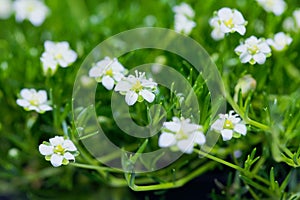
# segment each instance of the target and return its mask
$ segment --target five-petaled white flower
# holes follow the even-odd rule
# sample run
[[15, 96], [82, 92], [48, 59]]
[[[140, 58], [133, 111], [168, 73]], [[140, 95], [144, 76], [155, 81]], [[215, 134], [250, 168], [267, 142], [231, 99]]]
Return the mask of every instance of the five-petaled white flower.
[[175, 18], [174, 27], [175, 31], [181, 33], [188, 35], [190, 34], [192, 30], [196, 25], [196, 24], [193, 20], [193, 19], [195, 15], [194, 11], [189, 5], [185, 3], [180, 3], [182, 4], [173, 7], [173, 11], [175, 14], [174, 20]]
[[241, 35], [244, 35], [246, 31], [245, 27], [247, 23], [244, 18], [243, 16], [238, 10], [225, 7], [223, 8], [222, 8], [216, 12], [214, 17], [210, 19], [210, 21], [209, 22], [213, 29], [212, 34], [211, 32], [212, 37], [216, 40], [222, 39], [226, 33], [230, 33], [237, 32]]
[[13, 3], [13, 7], [16, 13], [16, 20], [21, 22], [22, 21], [26, 19], [27, 19], [35, 26], [40, 26], [44, 21], [49, 12], [49, 10], [47, 6], [42, 2], [44, 1], [36, 0], [17, 0]]
[[43, 66], [43, 70], [45, 75], [49, 73], [51, 74], [49, 75], [53, 75], [57, 69], [58, 65], [64, 68], [67, 67], [73, 63], [77, 59], [77, 55], [75, 51], [71, 50], [69, 46], [69, 43], [65, 41], [63, 42], [59, 42], [45, 41], [44, 45], [45, 49], [45, 51], [42, 55], [41, 59]]
[[55, 167], [68, 164], [70, 160], [75, 161], [75, 156], [77, 156], [78, 152], [76, 147], [70, 139], [64, 139], [64, 137], [60, 136], [56, 136], [53, 138], [49, 139], [49, 143], [44, 141], [42, 145], [41, 143], [39, 146], [39, 152], [43, 155], [44, 155], [46, 160], [51, 162], [51, 164]]
[[206, 142], [206, 139], [203, 133], [203, 130], [201, 125], [195, 124], [190, 122], [190, 119], [188, 119], [173, 117], [172, 121], [170, 122], [164, 122], [163, 125], [163, 129], [158, 141], [159, 147], [166, 148], [164, 147], [169, 147], [174, 150], [179, 150], [185, 153], [191, 153], [193, 152], [193, 148], [195, 144], [202, 145]]
[[121, 81], [118, 82], [115, 88], [115, 91], [119, 91], [121, 95], [125, 95], [125, 99], [126, 103], [130, 106], [136, 103], [136, 101], [141, 102], [145, 100], [150, 103], [154, 101], [155, 97], [154, 91], [155, 92], [157, 88], [157, 83], [155, 82], [151, 79], [146, 79], [145, 74], [145, 72], [141, 72], [135, 71], [135, 76], [133, 75], [129, 75], [128, 77], [124, 77]]
[[263, 7], [264, 10], [268, 12], [272, 12], [276, 15], [278, 16], [282, 14], [285, 11], [286, 7], [286, 2], [285, 4], [284, 0], [257, 0], [258, 4]]
[[274, 39], [267, 39], [267, 43], [275, 49], [275, 50], [280, 51], [284, 50], [287, 46], [291, 44], [292, 40], [292, 38], [284, 33], [282, 32], [278, 32], [280, 33], [275, 34]]
[[240, 118], [238, 114], [234, 114], [234, 111], [232, 110], [228, 113], [230, 114], [219, 114], [219, 119], [218, 119], [211, 125], [211, 129], [221, 134], [224, 141], [226, 141], [232, 139], [232, 137], [238, 138], [242, 135], [246, 135], [247, 131], [246, 125], [243, 122]]
[[0, 0], [0, 19], [5, 19], [9, 18], [12, 13], [12, 4], [11, 0]]
[[258, 38], [254, 36], [250, 36], [252, 37], [246, 39], [244, 43], [245, 44], [240, 44], [239, 46], [235, 48], [235, 52], [239, 55], [240, 58], [242, 63], [246, 63], [248, 62], [253, 65], [254, 64], [256, 63], [261, 64], [265, 63], [267, 57], [271, 56], [271, 50], [269, 46], [265, 40], [261, 38], [258, 39]]
[[90, 77], [94, 77], [97, 82], [102, 82], [102, 85], [108, 90], [112, 90], [112, 89], [116, 83], [122, 79], [127, 71], [117, 59], [116, 57], [112, 59], [108, 57], [105, 57], [104, 59], [98, 62], [90, 69], [89, 74]]
[[23, 108], [27, 111], [34, 110], [39, 113], [44, 113], [44, 112], [52, 110], [52, 108], [49, 104], [47, 100], [47, 94], [45, 90], [41, 90], [37, 91], [34, 89], [28, 89], [24, 88], [26, 89], [22, 89], [20, 93], [21, 98], [19, 99], [17, 99], [16, 103], [20, 106], [25, 107]]

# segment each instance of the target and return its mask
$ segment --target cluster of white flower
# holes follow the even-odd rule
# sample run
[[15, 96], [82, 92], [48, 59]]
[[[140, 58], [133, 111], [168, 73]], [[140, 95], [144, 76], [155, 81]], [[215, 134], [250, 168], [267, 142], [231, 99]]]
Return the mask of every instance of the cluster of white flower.
[[53, 75], [56, 71], [58, 66], [60, 66], [64, 68], [67, 67], [77, 60], [77, 55], [75, 51], [71, 50], [68, 42], [59, 42], [45, 41], [44, 45], [45, 51], [42, 55], [41, 58], [42, 63], [43, 67], [43, 71], [45, 75]]
[[[183, 152], [188, 154], [192, 153], [195, 145], [204, 145], [206, 141], [206, 137], [203, 133], [203, 126], [190, 122], [190, 119], [188, 119], [173, 117], [172, 122], [164, 122], [163, 125], [162, 132], [159, 138], [158, 143], [159, 147], [164, 148], [168, 147], [172, 150], [176, 151], [179, 150]], [[235, 115], [233, 110], [228, 113], [230, 114], [219, 114], [219, 118], [211, 125], [211, 130], [221, 134], [223, 141], [227, 141], [233, 138], [238, 138], [242, 135], [247, 135], [247, 129], [245, 124], [236, 113]]]
[[43, 155], [44, 155], [46, 160], [51, 162], [51, 164], [55, 167], [68, 164], [70, 160], [75, 161], [75, 157], [79, 154], [76, 147], [70, 139], [65, 139], [64, 137], [60, 136], [56, 136], [53, 138], [49, 139], [49, 142], [45, 142], [45, 141], [41, 144], [39, 146], [39, 152]]
[[213, 30], [211, 34], [212, 38], [216, 40], [219, 40], [224, 38], [226, 33], [232, 33], [237, 32], [242, 35], [244, 35], [246, 31], [245, 27], [247, 23], [244, 18], [243, 16], [238, 10], [225, 7], [215, 12], [215, 17], [211, 18], [209, 22]]
[[[277, 51], [281, 51], [285, 49], [292, 42], [292, 38], [283, 32], [278, 32], [280, 33], [275, 34], [274, 38], [270, 38], [266, 40], [263, 38], [258, 38], [255, 36], [251, 36], [233, 50], [239, 55], [239, 57], [242, 63], [249, 63], [253, 65], [257, 63], [260, 64], [265, 64], [266, 58], [271, 56], [271, 46]], [[244, 35], [246, 31], [245, 27], [247, 23], [240, 12], [235, 9], [224, 7], [217, 11], [214, 15], [209, 21], [209, 23], [213, 29], [211, 35], [214, 40], [220, 40], [224, 38], [226, 33], [238, 32], [240, 35]], [[286, 3], [282, 0], [256, 0], [267, 12], [272, 12], [276, 15], [281, 15], [284, 11], [286, 7]], [[298, 22], [300, 28], [300, 9], [298, 14], [296, 9], [293, 14], [297, 25]]]
[[182, 33], [188, 35], [190, 34], [192, 30], [196, 25], [196, 24], [193, 20], [193, 19], [195, 15], [194, 11], [189, 5], [185, 3], [180, 3], [182, 4], [173, 7], [173, 11], [175, 14], [174, 28], [176, 32]]
[[12, 13], [15, 13], [16, 21], [21, 22], [25, 20], [26, 19], [30, 21], [34, 26], [39, 26], [42, 24], [49, 13], [49, 9], [48, 8], [44, 3], [43, 1], [39, 0], [17, 0], [13, 2], [10, 0], [0, 0], [0, 19], [6, 19], [10, 17]]

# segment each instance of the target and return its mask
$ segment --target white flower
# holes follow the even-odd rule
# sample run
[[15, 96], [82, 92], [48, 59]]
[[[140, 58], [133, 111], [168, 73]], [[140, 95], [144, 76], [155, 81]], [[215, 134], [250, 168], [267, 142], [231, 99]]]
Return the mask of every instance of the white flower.
[[76, 52], [70, 49], [69, 44], [68, 42], [62, 41], [64, 42], [59, 42], [45, 41], [44, 46], [46, 51], [42, 54], [41, 59], [43, 67], [44, 74], [46, 75], [50, 70], [50, 74], [53, 75], [57, 69], [58, 65], [64, 68], [67, 67], [77, 60], [77, 56]]
[[48, 7], [42, 2], [44, 1], [36, 0], [16, 0], [13, 5], [16, 15], [16, 20], [20, 22], [26, 19], [27, 19], [35, 26], [40, 26], [44, 21], [49, 11]]
[[44, 113], [44, 112], [52, 110], [52, 107], [48, 105], [47, 96], [47, 94], [45, 90], [41, 90], [37, 91], [34, 89], [28, 89], [24, 88], [26, 89], [22, 89], [20, 93], [21, 98], [19, 99], [17, 99], [16, 103], [20, 106], [25, 107], [23, 108], [27, 111], [34, 110], [39, 113]]
[[221, 27], [219, 22], [219, 18], [218, 17], [214, 17], [210, 19], [209, 23], [210, 25], [213, 29], [211, 33], [211, 37], [215, 40], [220, 40], [224, 38], [225, 37], [225, 33], [221, 30]]
[[295, 20], [297, 29], [299, 30], [300, 28], [300, 9], [296, 9], [293, 13], [293, 16]]
[[225, 7], [223, 8], [222, 8], [216, 12], [214, 17], [210, 19], [210, 21], [209, 22], [213, 29], [213, 31], [211, 34], [213, 38], [213, 39], [218, 40], [223, 38], [225, 33], [230, 33], [237, 32], [241, 35], [244, 35], [246, 31], [245, 27], [247, 23], [242, 15], [238, 10]]
[[248, 74], [249, 75], [244, 75], [243, 77], [239, 79], [237, 85], [235, 86], [235, 90], [234, 99], [236, 103], [238, 100], [238, 96], [240, 89], [243, 98], [251, 91], [255, 90], [256, 86], [256, 81], [252, 76]]
[[11, 0], [0, 0], [0, 19], [5, 19], [9, 18], [12, 12], [12, 4]]
[[275, 50], [280, 51], [284, 50], [287, 46], [291, 44], [292, 40], [292, 38], [284, 33], [282, 32], [278, 32], [280, 33], [275, 34], [274, 39], [267, 39], [267, 43], [275, 49]]
[[130, 106], [136, 103], [136, 101], [143, 102], [141, 101], [145, 100], [150, 103], [154, 101], [155, 97], [156, 96], [152, 93], [157, 89], [157, 83], [152, 81], [152, 79], [146, 79], [145, 76], [145, 71], [144, 73], [136, 71], [135, 72], [135, 76], [131, 75], [127, 76], [129, 77], [125, 77], [120, 81], [118, 82], [115, 88], [115, 91], [119, 91], [121, 95], [125, 95], [125, 99], [126, 103]]
[[180, 3], [182, 4], [173, 7], [173, 9], [172, 9], [175, 14], [183, 15], [189, 18], [194, 18], [195, 14], [194, 11], [189, 5], [185, 3]]
[[239, 55], [240, 58], [242, 63], [246, 63], [248, 62], [253, 65], [254, 64], [256, 63], [261, 64], [265, 63], [267, 57], [271, 56], [271, 50], [269, 46], [265, 40], [261, 38], [259, 39], [258, 40], [255, 36], [251, 36], [251, 37], [246, 39], [244, 43], [245, 44], [240, 44], [239, 46], [235, 48], [235, 52]]
[[288, 32], [295, 31], [296, 31], [294, 18], [292, 17], [287, 17], [283, 22], [283, 29]]
[[242, 135], [246, 135], [247, 131], [246, 125], [243, 123], [237, 114], [234, 114], [234, 111], [230, 110], [229, 114], [219, 114], [219, 119], [218, 119], [212, 124], [211, 129], [220, 133], [221, 134], [224, 141], [230, 140], [232, 137], [239, 138], [241, 134]]
[[51, 164], [55, 167], [61, 166], [63, 163], [63, 165], [67, 165], [71, 159], [72, 160], [75, 161], [75, 156], [77, 156], [78, 152], [76, 147], [71, 140], [67, 139], [63, 139], [65, 138], [61, 136], [56, 136], [53, 138], [49, 139], [49, 142], [42, 142], [44, 143], [39, 145], [39, 152], [43, 155], [44, 155], [46, 160], [51, 162]]
[[193, 21], [187, 18], [186, 16], [178, 14], [179, 15], [175, 15], [175, 19], [174, 26], [175, 31], [181, 33], [188, 35], [190, 34], [192, 30], [196, 25], [197, 24]]
[[273, 12], [274, 14], [278, 16], [282, 14], [285, 11], [286, 7], [286, 2], [285, 4], [284, 0], [257, 0], [258, 4], [263, 7], [265, 11], [269, 12]]
[[97, 82], [102, 82], [102, 84], [106, 89], [111, 90], [117, 82], [121, 80], [124, 76], [124, 75], [127, 71], [117, 59], [116, 57], [112, 59], [108, 57], [105, 57], [104, 59], [98, 62], [90, 69], [89, 74], [90, 77], [94, 77]]
[[190, 34], [192, 30], [196, 25], [196, 24], [193, 20], [193, 19], [195, 15], [194, 11], [189, 5], [185, 3], [180, 3], [182, 4], [173, 7], [173, 12], [175, 12], [175, 17], [174, 28], [176, 32], [182, 33], [188, 35]]
[[164, 148], [166, 147], [170, 147], [176, 150], [180, 149], [179, 150], [185, 153], [191, 153], [193, 152], [193, 148], [195, 144], [203, 145], [206, 141], [206, 139], [203, 133], [202, 126], [190, 122], [190, 119], [188, 119], [173, 117], [172, 121], [170, 122], [164, 122], [163, 125], [163, 130], [161, 135], [160, 135], [158, 143], [160, 147]]

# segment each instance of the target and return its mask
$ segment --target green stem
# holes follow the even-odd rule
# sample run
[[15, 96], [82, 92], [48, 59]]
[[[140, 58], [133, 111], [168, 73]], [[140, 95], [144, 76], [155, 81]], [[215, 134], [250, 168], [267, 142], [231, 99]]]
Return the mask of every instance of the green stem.
[[252, 177], [258, 180], [267, 185], [270, 185], [269, 181], [255, 174], [254, 175], [249, 171], [244, 169], [237, 165], [231, 163], [219, 158], [202, 151], [197, 149], [194, 149], [194, 152], [198, 153], [198, 154], [210, 159], [227, 166], [239, 171], [246, 175], [250, 177]]
[[228, 102], [237, 113], [243, 118], [246, 123], [254, 126], [260, 129], [265, 131], [269, 131], [271, 128], [268, 126], [264, 124], [258, 122], [251, 119], [247, 116], [245, 116], [245, 112], [236, 104], [229, 94], [226, 94], [226, 98]]
[[120, 174], [121, 170], [116, 169], [112, 168], [99, 166], [91, 165], [80, 163], [73, 162], [75, 163], [70, 163], [71, 166], [73, 166], [86, 169], [100, 170], [103, 171], [115, 172], [119, 172]]
[[213, 168], [216, 164], [215, 162], [208, 162], [208, 163], [202, 166], [188, 175], [183, 178], [179, 179], [175, 181], [163, 183], [158, 184], [141, 186], [135, 185], [135, 184], [131, 186], [131, 190], [132, 189], [135, 191], [143, 191], [158, 190], [175, 188], [183, 186], [186, 183], [203, 173], [209, 169]]

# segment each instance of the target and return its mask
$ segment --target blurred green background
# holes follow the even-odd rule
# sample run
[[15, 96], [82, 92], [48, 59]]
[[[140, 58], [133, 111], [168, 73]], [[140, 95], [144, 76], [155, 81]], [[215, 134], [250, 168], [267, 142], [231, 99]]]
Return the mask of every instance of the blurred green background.
[[[100, 42], [113, 35], [132, 28], [152, 26], [169, 28], [173, 29], [174, 15], [171, 8], [182, 1], [168, 0], [147, 1], [111, 0], [107, 1], [87, 0], [68, 0], [64, 1], [54, 0], [45, 0], [46, 5], [50, 8], [50, 14], [41, 26], [36, 27], [27, 21], [18, 23], [13, 16], [5, 20], [0, 20], [0, 168], [0, 199], [114, 199], [177, 199], [181, 198], [198, 199], [204, 199], [209, 198], [211, 192], [221, 193], [221, 187], [216, 182], [226, 183], [230, 169], [219, 166], [213, 172], [209, 172], [192, 181], [182, 188], [174, 189], [167, 191], [143, 192], [134, 192], [127, 188], [113, 188], [98, 180], [93, 171], [77, 169], [71, 166], [54, 168], [38, 153], [38, 145], [53, 136], [62, 134], [61, 121], [53, 119], [58, 119], [59, 112], [48, 112], [42, 115], [32, 112], [26, 112], [15, 103], [19, 92], [22, 88], [31, 88], [51, 90], [53, 102], [58, 108], [70, 109], [70, 103], [72, 96], [73, 83], [75, 79], [76, 73], [87, 54]], [[211, 29], [208, 22], [214, 11], [226, 6], [239, 9], [248, 22], [246, 35], [267, 36], [282, 29], [280, 25], [284, 18], [290, 15], [295, 8], [300, 6], [300, 2], [296, 0], [285, 1], [290, 5], [282, 17], [276, 18], [271, 14], [267, 14], [254, 1], [238, 0], [234, 1], [228, 0], [223, 1], [215, 0], [199, 1], [187, 1], [196, 12], [195, 20], [197, 25], [190, 36], [199, 42], [210, 54], [217, 56], [216, 63], [224, 76], [230, 77], [232, 89], [241, 74], [245, 73], [245, 67], [232, 58], [237, 58], [233, 51], [241, 37], [235, 34], [230, 39], [225, 37], [224, 42], [215, 42], [210, 36]], [[267, 90], [272, 93], [288, 95], [300, 86], [299, 67], [293, 65], [300, 62], [299, 57], [299, 36], [296, 35], [290, 49], [279, 55], [274, 54], [274, 62], [267, 62], [266, 67], [249, 67], [249, 71], [257, 76], [258, 84], [257, 90]], [[51, 78], [43, 76], [40, 57], [44, 49], [44, 40], [63, 41], [68, 41], [70, 45], [78, 54], [78, 60], [70, 67], [65, 69], [59, 68], [55, 75]], [[257, 21], [265, 23], [265, 31], [261, 31]], [[289, 64], [290, 68], [284, 69], [275, 66], [285, 64]], [[71, 115], [67, 117], [67, 122], [71, 124]], [[297, 174], [295, 176], [294, 184], [297, 184]], [[275, 71], [269, 71], [272, 66]], [[288, 57], [287, 62], [284, 57]]]

